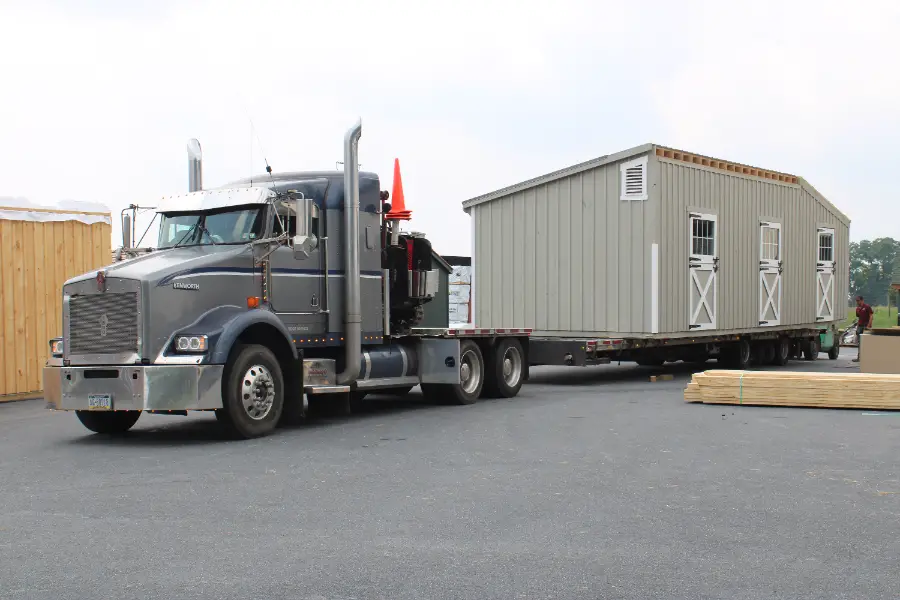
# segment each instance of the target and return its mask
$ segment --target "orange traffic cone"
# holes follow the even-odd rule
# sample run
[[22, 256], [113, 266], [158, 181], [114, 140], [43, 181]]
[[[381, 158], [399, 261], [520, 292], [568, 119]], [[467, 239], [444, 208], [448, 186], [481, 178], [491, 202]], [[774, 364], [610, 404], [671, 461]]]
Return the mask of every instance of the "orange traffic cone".
[[399, 162], [395, 157], [393, 188], [391, 198], [391, 210], [385, 215], [385, 219], [390, 220], [411, 220], [411, 211], [407, 210], [405, 206]]

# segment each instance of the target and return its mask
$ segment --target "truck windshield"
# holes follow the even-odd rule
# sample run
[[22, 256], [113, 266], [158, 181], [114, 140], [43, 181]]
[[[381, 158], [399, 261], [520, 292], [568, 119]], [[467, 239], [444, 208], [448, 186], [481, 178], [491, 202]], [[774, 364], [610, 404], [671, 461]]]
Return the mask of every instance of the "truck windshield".
[[247, 243], [261, 237], [264, 223], [262, 207], [253, 207], [211, 212], [165, 214], [161, 215], [158, 248], [169, 248], [175, 246], [191, 246], [211, 244], [240, 244]]

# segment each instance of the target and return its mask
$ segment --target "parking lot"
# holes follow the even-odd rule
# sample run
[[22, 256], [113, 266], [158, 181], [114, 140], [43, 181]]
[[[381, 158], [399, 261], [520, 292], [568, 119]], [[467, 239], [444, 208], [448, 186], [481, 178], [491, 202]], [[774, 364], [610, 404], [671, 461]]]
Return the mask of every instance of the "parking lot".
[[[894, 598], [900, 585], [900, 467], [900, 415], [846, 410], [818, 410], [684, 404], [682, 392], [691, 372], [676, 364], [674, 381], [649, 383], [650, 369], [626, 365], [583, 369], [537, 369], [518, 397], [461, 407], [434, 406], [415, 391], [407, 399], [376, 399], [358, 416], [309, 423], [260, 440], [234, 442], [221, 439], [213, 416], [143, 416], [129, 436], [119, 440], [90, 435], [73, 415], [46, 411], [41, 400], [0, 405], [0, 596], [4, 598], [276, 598], [307, 599], [384, 598]], [[850, 350], [837, 361], [793, 362], [791, 370], [855, 370]]]

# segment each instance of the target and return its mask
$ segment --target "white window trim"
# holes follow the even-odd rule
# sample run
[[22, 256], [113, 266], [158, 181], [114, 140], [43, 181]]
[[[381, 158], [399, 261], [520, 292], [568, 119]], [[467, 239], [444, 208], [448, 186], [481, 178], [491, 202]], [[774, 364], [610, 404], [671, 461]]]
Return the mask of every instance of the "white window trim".
[[[648, 199], [648, 157], [644, 156], [624, 163], [620, 166], [620, 200], [627, 201], [631, 201], [635, 200], [642, 201]], [[628, 169], [637, 166], [642, 166], [642, 190], [640, 194], [626, 194], [626, 173]]]

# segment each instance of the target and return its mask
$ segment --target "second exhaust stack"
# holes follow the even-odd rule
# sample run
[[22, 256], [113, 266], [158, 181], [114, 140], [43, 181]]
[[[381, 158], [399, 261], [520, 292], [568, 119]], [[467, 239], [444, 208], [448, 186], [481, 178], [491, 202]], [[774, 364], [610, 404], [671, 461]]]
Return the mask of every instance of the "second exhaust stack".
[[187, 144], [187, 148], [189, 160], [189, 192], [193, 192], [202, 190], [202, 152], [200, 142], [196, 139], [192, 138]]

